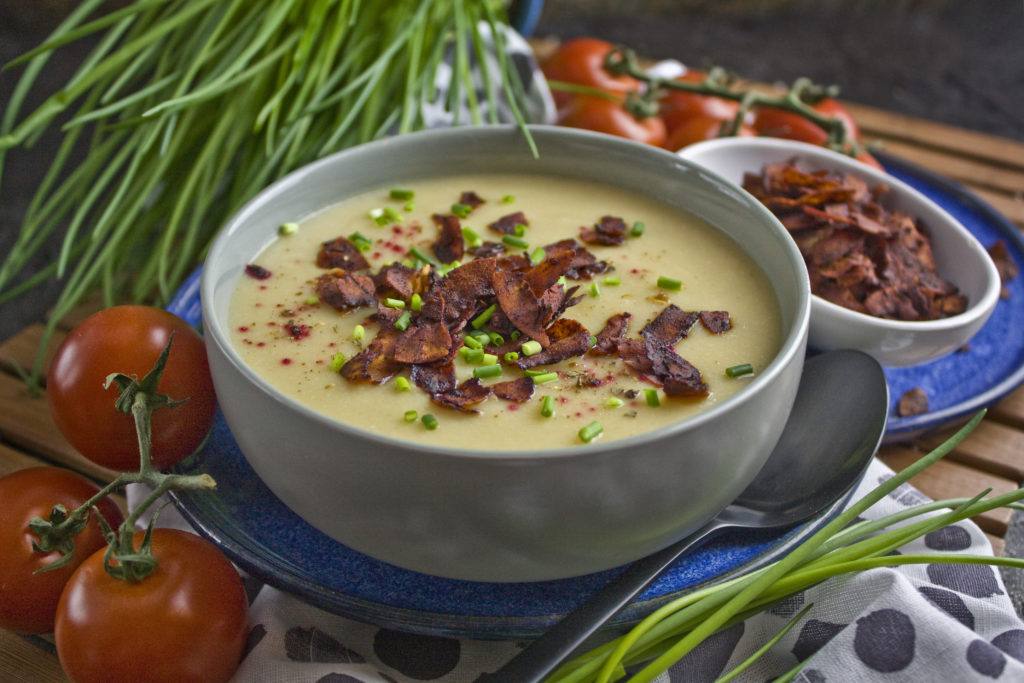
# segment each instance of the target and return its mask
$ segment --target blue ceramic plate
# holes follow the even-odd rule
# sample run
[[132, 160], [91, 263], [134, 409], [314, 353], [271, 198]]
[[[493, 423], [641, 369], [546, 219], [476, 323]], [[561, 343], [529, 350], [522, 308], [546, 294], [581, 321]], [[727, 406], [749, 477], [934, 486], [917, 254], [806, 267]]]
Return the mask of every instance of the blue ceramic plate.
[[[989, 406], [1024, 382], [1024, 276], [1005, 284], [1010, 296], [999, 301], [989, 321], [970, 341], [967, 349], [924, 364], [903, 368], [887, 368], [885, 372], [894, 404], [909, 389], [920, 387], [929, 397], [929, 412], [906, 418], [890, 417], [884, 442], [889, 443], [909, 440], [939, 428], [966, 421], [981, 408]], [[879, 153], [878, 157], [888, 172], [924, 193], [962, 223], [987, 248], [1000, 239], [1005, 243], [1015, 263], [1024, 267], [1024, 241], [1019, 230], [1002, 215], [955, 183], [893, 156]]]
[[[530, 638], [543, 632], [618, 572], [614, 570], [558, 581], [509, 584], [466, 582], [425, 575], [386, 564], [347, 548], [308, 525], [271, 493], [247, 463], [220, 416], [202, 453], [177, 468], [184, 473], [207, 472], [219, 482], [216, 493], [177, 492], [177, 506], [195, 527], [214, 542], [245, 571], [324, 610], [384, 627], [424, 634], [489, 639]], [[920, 385], [929, 395], [933, 411], [917, 417], [890, 419], [886, 440], [905, 439], [967, 417], [1024, 382], [1024, 281], [1010, 282], [1011, 298], [1000, 302], [991, 320], [970, 344], [970, 350], [920, 366], [886, 371], [894, 401], [905, 390]], [[719, 582], [761, 566], [780, 556], [816, 530], [837, 512], [839, 505], [816, 520], [788, 532], [746, 532], [724, 537], [683, 558], [608, 626], [634, 624], [663, 603], [701, 586]], [[1019, 264], [1024, 264], [1024, 245], [1014, 225], [956, 185], [899, 160], [882, 155], [883, 162], [891, 172], [929, 195], [964, 223], [986, 246], [1002, 238]], [[201, 320], [198, 271], [182, 287], [168, 308], [195, 325]]]

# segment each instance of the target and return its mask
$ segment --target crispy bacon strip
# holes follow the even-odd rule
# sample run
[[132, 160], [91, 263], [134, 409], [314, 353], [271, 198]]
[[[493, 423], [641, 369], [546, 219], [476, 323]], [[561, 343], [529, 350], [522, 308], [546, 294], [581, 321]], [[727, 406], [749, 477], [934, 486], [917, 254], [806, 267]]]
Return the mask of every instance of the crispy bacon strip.
[[444, 393], [431, 394], [430, 397], [433, 402], [443, 406], [454, 408], [463, 412], [478, 413], [473, 407], [486, 399], [491, 393], [490, 387], [483, 385], [478, 378], [472, 378], [465, 381], [452, 390]]
[[617, 246], [622, 244], [627, 233], [627, 227], [622, 218], [610, 216], [603, 216], [591, 229], [581, 228], [580, 238], [584, 243], [608, 246]]
[[408, 364], [419, 364], [430, 363], [448, 357], [452, 349], [453, 342], [448, 330], [441, 322], [434, 322], [410, 327], [398, 337], [394, 350], [394, 357], [397, 362]]
[[618, 343], [624, 339], [628, 329], [632, 314], [628, 312], [624, 312], [613, 315], [609, 318], [602, 330], [597, 333], [595, 345], [588, 352], [593, 355], [610, 355], [616, 353]]
[[342, 366], [340, 373], [343, 377], [352, 382], [363, 383], [368, 382], [378, 384], [385, 382], [399, 372], [403, 366], [393, 359], [393, 350], [398, 337], [398, 330], [392, 327], [382, 327], [378, 333], [364, 350], [349, 360]]
[[515, 225], [520, 224], [527, 226], [530, 224], [522, 211], [506, 215], [489, 224], [488, 228], [493, 231], [505, 235], [511, 235], [515, 234]]
[[547, 329], [547, 335], [551, 341], [548, 346], [532, 356], [521, 357], [516, 361], [521, 370], [555, 363], [585, 354], [590, 349], [590, 333], [580, 322], [566, 318], [559, 318]]
[[524, 376], [517, 379], [498, 383], [491, 386], [494, 395], [501, 399], [519, 403], [527, 402], [534, 394], [535, 384], [532, 378], [528, 376]]
[[667, 346], [672, 346], [681, 339], [686, 337], [700, 315], [696, 312], [685, 311], [673, 304], [669, 304], [649, 323], [639, 332], [645, 340], [653, 340]]
[[461, 224], [458, 217], [452, 214], [433, 214], [432, 220], [439, 228], [439, 234], [432, 246], [432, 250], [441, 263], [448, 264], [461, 260], [464, 255], [464, 241], [461, 228]]
[[349, 271], [356, 271], [368, 269], [370, 265], [357, 247], [345, 237], [338, 237], [333, 240], [322, 243], [316, 259], [316, 265], [321, 268], [330, 269], [339, 268]]
[[493, 289], [500, 309], [512, 324], [526, 336], [536, 340], [543, 346], [547, 346], [549, 342], [539, 300], [530, 288], [526, 274], [519, 271], [494, 271], [492, 277]]
[[730, 314], [726, 311], [714, 311], [704, 310], [700, 312], [700, 320], [702, 324], [707, 330], [713, 334], [721, 334], [731, 329], [731, 319]]
[[463, 191], [460, 196], [459, 203], [463, 205], [472, 207], [474, 209], [486, 202], [474, 191]]
[[361, 274], [355, 274], [339, 269], [334, 269], [321, 275], [315, 285], [316, 294], [321, 301], [339, 310], [344, 311], [363, 306], [375, 305], [376, 301], [374, 281], [369, 276]]

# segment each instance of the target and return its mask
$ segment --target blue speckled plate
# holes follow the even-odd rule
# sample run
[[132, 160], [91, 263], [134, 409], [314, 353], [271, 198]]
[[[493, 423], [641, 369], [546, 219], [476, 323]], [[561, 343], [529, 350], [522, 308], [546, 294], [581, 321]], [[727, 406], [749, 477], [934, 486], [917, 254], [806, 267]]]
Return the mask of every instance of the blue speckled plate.
[[[903, 368], [887, 368], [885, 372], [894, 404], [905, 391], [919, 386], [929, 397], [929, 413], [905, 418], [890, 417], [884, 442], [889, 443], [909, 440], [933, 430], [967, 420], [980, 409], [988, 406], [1024, 382], [1024, 276], [1005, 284], [1011, 296], [999, 301], [989, 321], [970, 341], [967, 349], [924, 364]], [[999, 213], [957, 184], [901, 159], [879, 152], [878, 157], [888, 172], [924, 193], [961, 222], [987, 249], [998, 240], [1003, 240], [1018, 267], [1024, 266], [1024, 240], [1016, 226]]]
[[[178, 468], [182, 472], [207, 472], [219, 482], [216, 493], [181, 492], [175, 495], [179, 509], [199, 531], [217, 543], [241, 568], [262, 580], [330, 612], [381, 626], [422, 634], [491, 639], [530, 638], [544, 631], [619, 571], [615, 570], [559, 581], [509, 584], [466, 582], [419, 574], [381, 562], [338, 544], [303, 521], [270, 492], [248, 464], [220, 416], [204, 450]], [[886, 440], [903, 440], [962, 418], [991, 403], [1024, 381], [1024, 281], [1010, 282], [1011, 298], [1000, 302], [991, 320], [971, 342], [969, 350], [920, 366], [885, 371], [895, 400], [905, 390], [917, 385], [928, 391], [933, 411], [919, 417], [890, 419]], [[684, 558], [609, 624], [610, 628], [634, 623], [662, 604], [700, 586], [718, 582], [763, 565], [782, 555], [835, 515], [839, 505], [816, 520], [788, 532], [737, 533], [718, 540]], [[884, 164], [894, 174], [923, 191], [962, 221], [986, 246], [1003, 238], [1017, 262], [1024, 265], [1024, 243], [1013, 225], [958, 186], [900, 160], [880, 155]], [[197, 271], [183, 286], [168, 308], [194, 324], [200, 320], [199, 275]]]

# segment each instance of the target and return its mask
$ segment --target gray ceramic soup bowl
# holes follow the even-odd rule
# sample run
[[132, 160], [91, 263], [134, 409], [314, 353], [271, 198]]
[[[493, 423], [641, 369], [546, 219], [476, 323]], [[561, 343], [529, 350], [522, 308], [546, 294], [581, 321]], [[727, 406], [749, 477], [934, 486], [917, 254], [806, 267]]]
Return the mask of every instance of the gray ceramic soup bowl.
[[[517, 127], [484, 126], [437, 130], [401, 136], [357, 147], [306, 166], [264, 190], [229, 221], [211, 247], [202, 275], [201, 292], [205, 337], [218, 398], [230, 429], [253, 469], [280, 499], [320, 531], [355, 550], [408, 569], [463, 580], [529, 582], [580, 575], [618, 566], [661, 548], [703, 524], [737, 496], [758, 471], [780, 435], [794, 399], [804, 360], [810, 305], [809, 284], [800, 255], [779, 222], [753, 198], [700, 167], [667, 152], [609, 136], [562, 128], [531, 128], [541, 154], [535, 159]], [[676, 205], [728, 234], [758, 263], [771, 281], [782, 315], [783, 343], [775, 359], [736, 395], [687, 420], [635, 437], [571, 448], [500, 452], [432, 447], [338, 423], [284, 396], [248, 367], [232, 347], [226, 319], [233, 291], [246, 266], [275, 236], [280, 225], [367, 190], [422, 178], [496, 171], [569, 177], [616, 183], [638, 193]]]

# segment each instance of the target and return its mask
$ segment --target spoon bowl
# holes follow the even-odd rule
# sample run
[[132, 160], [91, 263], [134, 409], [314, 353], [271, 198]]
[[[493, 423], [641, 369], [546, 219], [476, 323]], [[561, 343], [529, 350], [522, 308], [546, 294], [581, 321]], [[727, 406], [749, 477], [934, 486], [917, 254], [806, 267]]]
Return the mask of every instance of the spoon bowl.
[[525, 683], [544, 679], [577, 648], [687, 552], [726, 531], [791, 527], [825, 512], [850, 495], [863, 476], [884, 436], [888, 409], [888, 387], [882, 368], [871, 356], [856, 350], [835, 350], [810, 358], [805, 365], [792, 411], [777, 444], [759, 473], [738, 498], [700, 529], [668, 547], [635, 562], [501, 668], [488, 681]]

